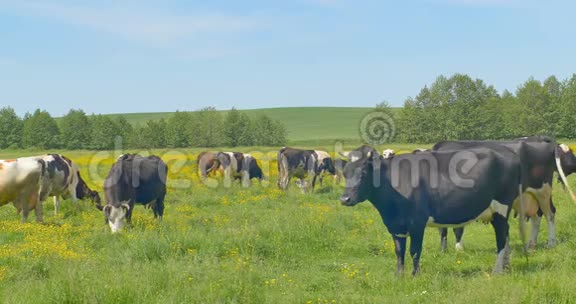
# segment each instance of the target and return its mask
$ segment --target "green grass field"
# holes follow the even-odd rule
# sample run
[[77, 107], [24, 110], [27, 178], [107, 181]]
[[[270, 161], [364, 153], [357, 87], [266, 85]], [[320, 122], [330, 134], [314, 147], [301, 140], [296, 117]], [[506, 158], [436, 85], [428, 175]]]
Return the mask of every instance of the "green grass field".
[[[372, 110], [371, 108], [349, 107], [351, 108], [337, 107], [308, 107], [306, 108], [278, 108], [247, 110], [241, 110], [253, 117], [258, 115], [265, 114], [272, 118], [280, 121], [285, 124], [288, 130], [288, 137], [290, 141], [304, 142], [305, 141], [314, 143], [329, 140], [339, 140], [356, 139], [360, 137], [358, 131], [361, 119]], [[129, 113], [124, 115], [128, 121], [135, 124], [144, 123], [148, 120], [157, 120], [163, 118], [168, 119], [174, 113]], [[111, 118], [121, 114], [110, 114]]]
[[[101, 213], [87, 201], [76, 206], [68, 201], [62, 203], [61, 212], [55, 217], [51, 201], [44, 203], [46, 225], [35, 224], [31, 214], [28, 224], [20, 224], [14, 208], [8, 205], [0, 209], [0, 303], [571, 303], [575, 301], [574, 276], [576, 268], [576, 209], [562, 189], [555, 184], [554, 197], [557, 208], [557, 248], [545, 249], [547, 231], [543, 222], [537, 251], [525, 258], [522, 253], [517, 220], [511, 219], [512, 268], [508, 274], [492, 276], [491, 271], [495, 261], [495, 242], [492, 226], [475, 223], [467, 228], [464, 240], [466, 248], [465, 252], [455, 252], [453, 234], [449, 235], [450, 250], [444, 254], [439, 251], [439, 237], [436, 229], [428, 229], [424, 244], [421, 274], [413, 279], [409, 274], [395, 278], [395, 256], [391, 239], [377, 213], [368, 202], [352, 207], [343, 207], [338, 202], [343, 186], [328, 183], [311, 194], [301, 194], [294, 186], [286, 193], [277, 190], [275, 184], [275, 163], [264, 161], [263, 169], [273, 176], [268, 183], [245, 189], [237, 185], [231, 188], [209, 188], [199, 183], [195, 175], [194, 158], [200, 150], [151, 151], [169, 161], [169, 191], [163, 225], [156, 224], [150, 210], [137, 206], [134, 211], [132, 227], [117, 235], [112, 235]], [[63, 152], [81, 165], [83, 176], [100, 191], [103, 178], [113, 160], [114, 155], [87, 151]], [[23, 152], [2, 152], [0, 158], [21, 157]], [[391, 148], [408, 151], [415, 146], [403, 145]], [[96, 174], [88, 172], [89, 163], [96, 163]], [[268, 148], [265, 154], [274, 155], [274, 149]], [[411, 271], [411, 263], [407, 262], [407, 272]], [[252, 152], [258, 148], [245, 148]]]

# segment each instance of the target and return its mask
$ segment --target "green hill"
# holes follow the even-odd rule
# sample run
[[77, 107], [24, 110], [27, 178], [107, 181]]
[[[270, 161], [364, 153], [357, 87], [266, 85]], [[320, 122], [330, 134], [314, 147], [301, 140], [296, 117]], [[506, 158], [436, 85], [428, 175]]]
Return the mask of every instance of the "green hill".
[[[288, 137], [290, 141], [311, 141], [341, 139], [357, 139], [359, 136], [358, 130], [361, 119], [373, 108], [355, 107], [299, 107], [297, 108], [276, 108], [245, 110], [240, 110], [251, 116], [256, 116], [262, 114], [266, 114], [271, 118], [280, 121], [285, 124], [289, 132]], [[163, 113], [139, 113], [117, 114], [109, 114], [112, 116], [124, 115], [128, 121], [134, 124], [144, 123], [148, 120], [157, 120], [163, 118], [168, 119], [174, 113], [168, 112]]]

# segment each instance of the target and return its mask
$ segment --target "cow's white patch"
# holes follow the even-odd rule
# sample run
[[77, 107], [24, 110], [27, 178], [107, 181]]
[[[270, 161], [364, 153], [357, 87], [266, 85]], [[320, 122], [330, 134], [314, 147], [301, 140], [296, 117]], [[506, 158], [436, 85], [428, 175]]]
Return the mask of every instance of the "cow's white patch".
[[496, 261], [495, 266], [493, 272], [495, 274], [503, 272], [504, 270], [505, 269], [509, 267], [511, 249], [509, 245], [509, 239], [510, 238], [506, 237], [506, 242], [504, 248], [499, 252], [498, 252]]
[[395, 155], [395, 151], [391, 149], [385, 149], [382, 154], [382, 155], [384, 159], [388, 159], [394, 156]]
[[484, 211], [483, 210], [482, 214], [476, 219], [482, 221], [487, 222], [491, 221], [494, 214], [495, 213], [497, 213], [505, 217], [507, 216], [509, 207], [495, 200], [493, 200], [488, 208]]
[[541, 223], [541, 217], [536, 216], [531, 218], [532, 225], [532, 229], [530, 237], [528, 244], [527, 243], [528, 248], [535, 248], [537, 245], [537, 239]]
[[453, 228], [462, 227], [466, 225], [475, 221], [481, 221], [488, 222], [492, 220], [494, 213], [497, 213], [505, 217], [508, 212], [508, 206], [505, 205], [495, 200], [492, 200], [489, 207], [485, 210], [476, 218], [472, 220], [461, 223], [451, 224], [442, 224], [435, 222], [434, 217], [429, 217], [427, 223], [428, 227]]
[[455, 246], [455, 249], [458, 251], [463, 251], [464, 249], [463, 241], [459, 241], [461, 242], [457, 242]]
[[318, 157], [318, 162], [321, 163], [322, 163], [324, 159], [329, 158], [331, 158], [330, 154], [328, 152], [319, 150], [314, 150]]
[[[552, 207], [550, 203], [550, 199], [552, 188], [550, 184], [546, 183], [539, 189], [533, 188], [527, 188], [524, 193], [524, 208], [523, 208], [525, 216], [531, 217], [532, 227], [530, 236], [528, 246], [535, 246], [537, 242], [541, 220], [537, 215], [538, 207], [546, 217], [548, 230], [548, 246], [554, 246], [556, 242], [555, 231], [555, 224], [554, 215], [552, 211]], [[516, 210], [519, 210], [518, 205], [518, 199], [515, 203]]]
[[560, 144], [559, 146], [562, 150], [563, 152], [567, 153], [571, 151], [570, 147], [564, 144]]
[[235, 173], [236, 172], [238, 167], [237, 160], [235, 157], [233, 152], [223, 152], [228, 155], [230, 159], [230, 163], [231, 171]]

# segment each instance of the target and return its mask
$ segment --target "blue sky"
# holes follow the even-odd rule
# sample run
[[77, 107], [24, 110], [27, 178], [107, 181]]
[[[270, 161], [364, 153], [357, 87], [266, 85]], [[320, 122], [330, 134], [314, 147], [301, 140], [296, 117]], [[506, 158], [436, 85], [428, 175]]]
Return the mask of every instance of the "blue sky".
[[573, 16], [576, 5], [568, 1], [471, 0], [370, 1], [356, 0], [260, 0], [165, 1], [131, 0], [0, 0], [0, 106], [12, 106], [21, 114], [39, 107], [60, 116], [72, 108], [81, 108], [90, 113], [154, 112], [197, 109], [210, 105], [224, 110], [233, 106], [241, 109], [292, 106], [370, 106], [387, 99], [393, 106], [400, 106], [407, 97], [417, 95], [420, 89], [441, 74], [465, 73], [482, 79], [500, 90], [513, 90], [530, 76], [540, 80], [552, 74], [563, 80], [576, 72], [576, 20]]

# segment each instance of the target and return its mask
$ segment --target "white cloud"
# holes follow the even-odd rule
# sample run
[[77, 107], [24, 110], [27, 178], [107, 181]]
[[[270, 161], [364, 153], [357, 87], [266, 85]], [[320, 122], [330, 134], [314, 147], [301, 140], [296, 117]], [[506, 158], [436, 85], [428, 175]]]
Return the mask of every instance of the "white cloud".
[[233, 16], [220, 13], [186, 13], [178, 14], [151, 8], [118, 6], [78, 6], [27, 0], [18, 1], [0, 1], [0, 11], [3, 11], [20, 15], [35, 16], [54, 19], [61, 22], [89, 28], [98, 31], [110, 33], [130, 39], [148, 41], [164, 41], [180, 39], [203, 33], [218, 33], [253, 30], [261, 24], [256, 18], [248, 16]]

